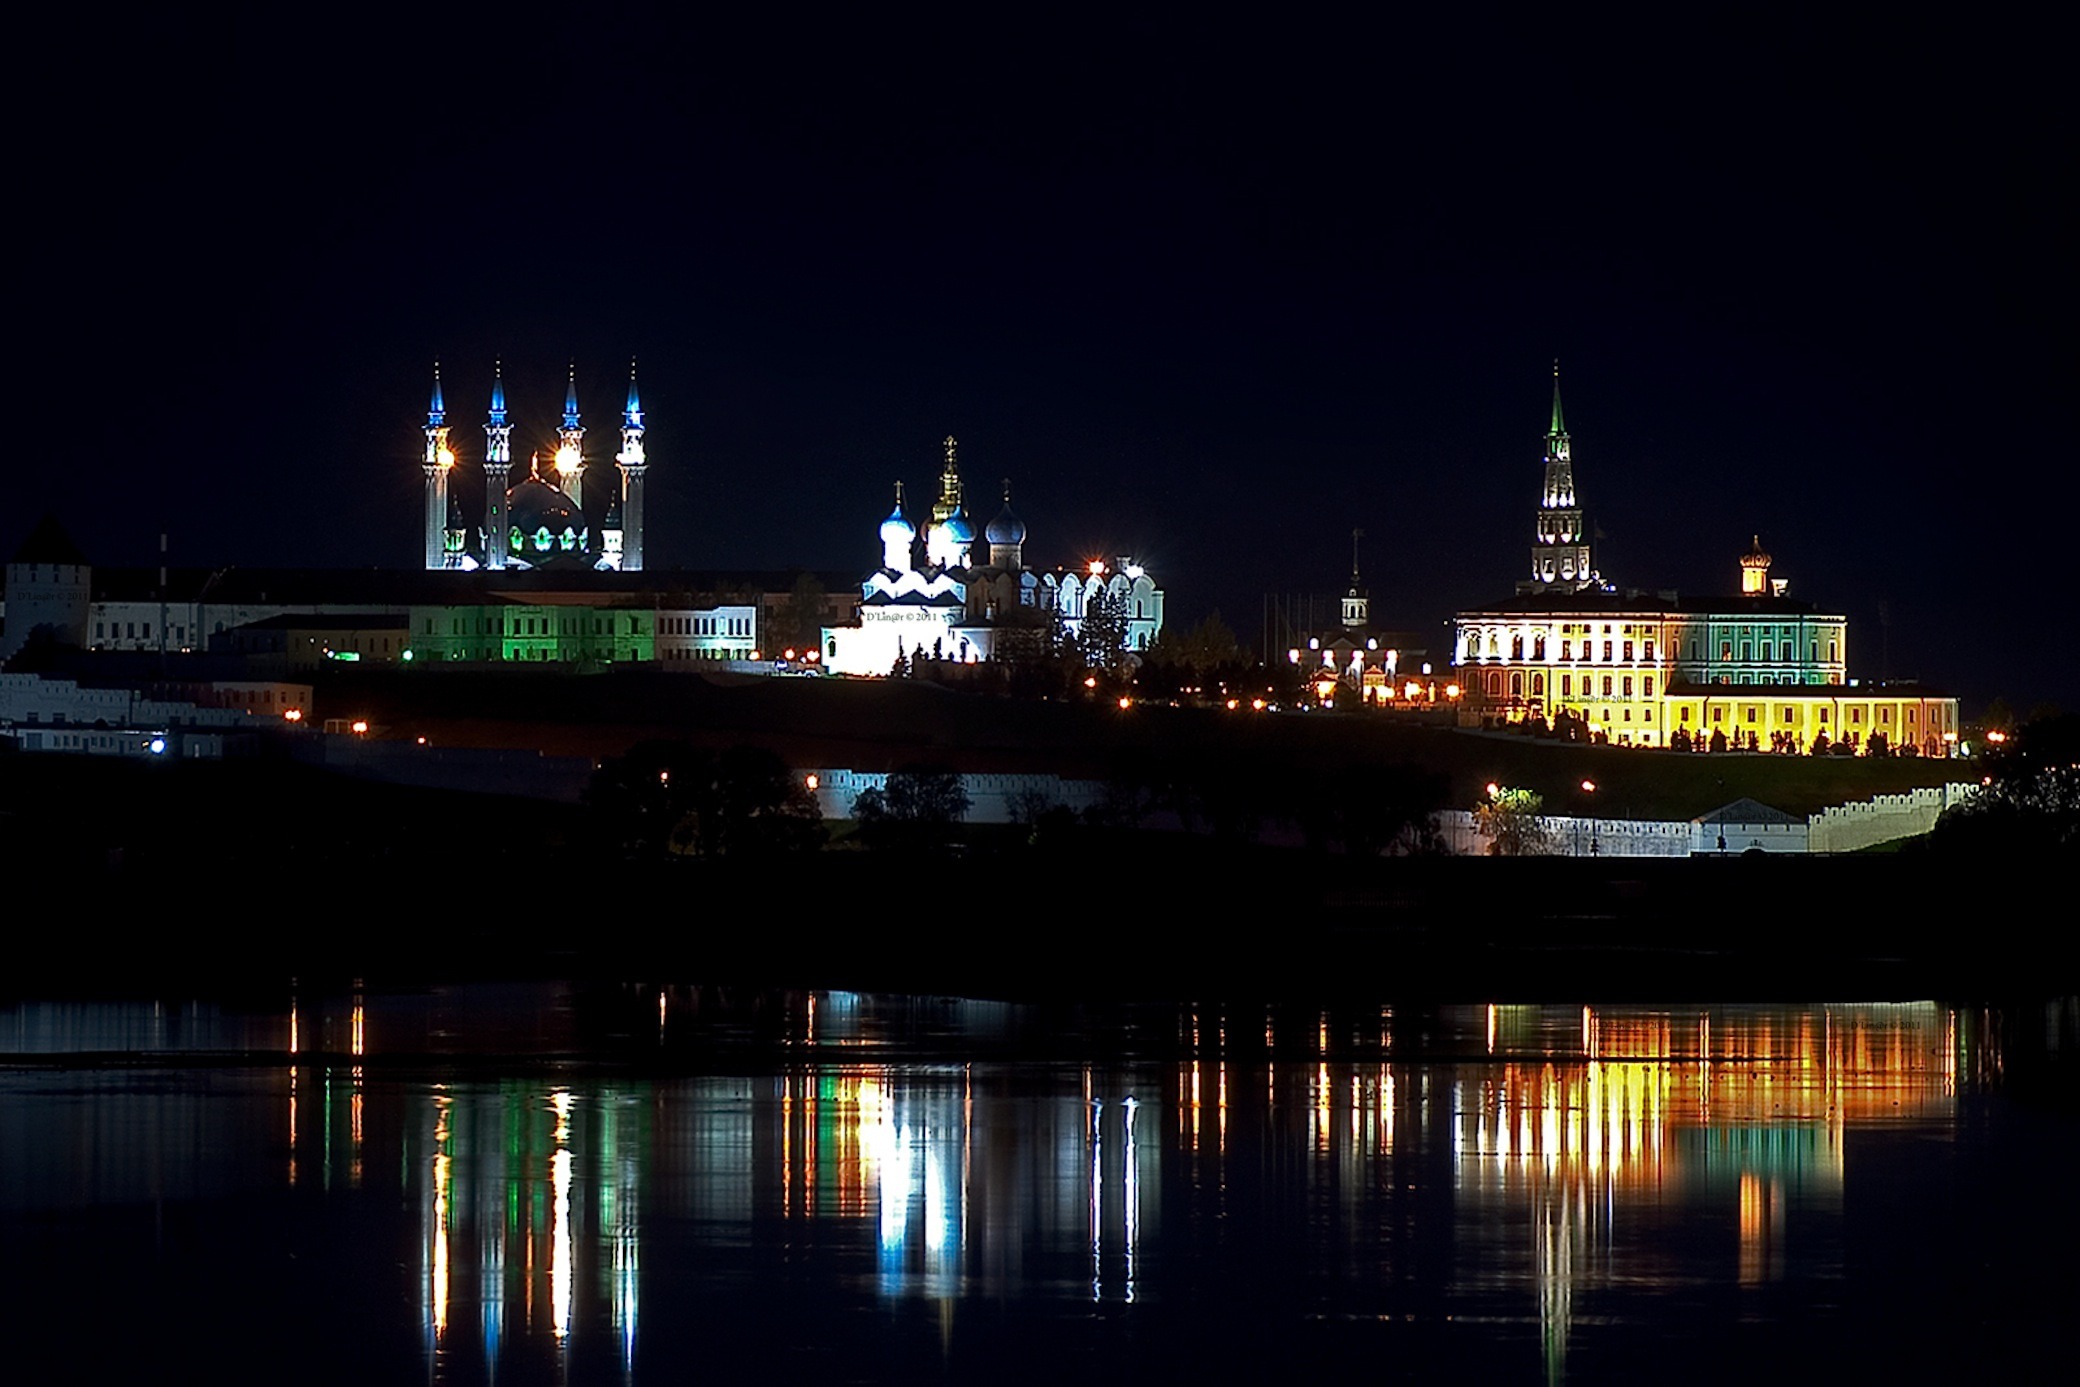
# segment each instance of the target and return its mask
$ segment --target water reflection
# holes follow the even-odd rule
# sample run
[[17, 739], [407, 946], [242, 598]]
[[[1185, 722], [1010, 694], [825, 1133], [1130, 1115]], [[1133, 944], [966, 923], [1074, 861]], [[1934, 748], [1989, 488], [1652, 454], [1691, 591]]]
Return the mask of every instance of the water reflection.
[[[1070, 1062], [853, 1062], [830, 1058], [894, 1043], [881, 1001], [838, 993], [765, 1000], [753, 1024], [813, 1057], [758, 1073], [645, 1077], [532, 1066], [540, 1072], [385, 1072], [382, 1002], [356, 993], [343, 1004], [296, 999], [271, 1023], [286, 1044], [275, 1067], [208, 1069], [155, 1093], [122, 1076], [0, 1069], [0, 1190], [16, 1209], [107, 1206], [142, 1197], [257, 1199], [271, 1185], [309, 1201], [388, 1200], [415, 1219], [417, 1342], [435, 1381], [477, 1382], [550, 1370], [567, 1381], [674, 1377], [685, 1368], [701, 1303], [853, 1306], [907, 1325], [908, 1307], [924, 1307], [941, 1355], [955, 1352], [975, 1307], [1084, 1305], [1101, 1315], [1140, 1313], [1147, 1303], [1224, 1307], [1237, 1316], [1398, 1320], [1523, 1346], [1549, 1380], [1582, 1370], [1585, 1333], [1654, 1316], [1657, 1301], [1712, 1284], [1737, 1297], [1838, 1276], [1851, 1145], [1893, 1132], [1950, 1140], [1963, 1094], [1998, 1083], [2004, 1068], [1996, 1017], [1926, 1005], [1777, 1008], [1462, 1007], [1424, 1018], [1448, 1058], [1398, 1058], [1392, 1013], [1306, 1018], [1194, 1010], [1175, 1017], [1178, 1057]], [[715, 997], [644, 989], [635, 1000], [643, 1034], [716, 1021]], [[993, 1034], [1019, 1023], [1004, 1009], [978, 1010]], [[958, 1016], [933, 1003], [928, 1024], [955, 1028]], [[709, 1317], [707, 1337], [753, 1332]], [[346, 1044], [313, 1048], [314, 1029]]]

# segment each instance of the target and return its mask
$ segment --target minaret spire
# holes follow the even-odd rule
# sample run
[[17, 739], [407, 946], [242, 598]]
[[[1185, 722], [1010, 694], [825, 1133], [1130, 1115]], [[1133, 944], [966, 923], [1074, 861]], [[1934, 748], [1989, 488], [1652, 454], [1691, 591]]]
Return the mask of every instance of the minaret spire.
[[602, 527], [605, 565], [625, 571], [641, 571], [644, 566], [644, 538], [643, 485], [646, 468], [644, 415], [638, 390], [635, 359], [631, 358], [629, 384], [621, 433], [621, 448], [615, 459], [621, 475], [621, 494], [618, 507], [610, 502], [608, 523]]
[[502, 362], [495, 359], [494, 382], [485, 430], [486, 436], [484, 522], [482, 539], [484, 566], [495, 569], [506, 567], [506, 553], [509, 542], [507, 516], [508, 492], [510, 477], [510, 428], [502, 379]]
[[565, 405], [554, 462], [557, 486], [576, 501], [581, 514], [584, 509], [587, 478], [585, 472], [582, 442], [584, 434], [578, 407], [575, 380], [575, 361], [569, 367]]
[[437, 360], [434, 364], [434, 378], [424, 433], [427, 448], [422, 465], [425, 481], [424, 508], [424, 567], [429, 570], [447, 568], [459, 560], [459, 548], [451, 556], [449, 540], [449, 478], [456, 458], [449, 444], [439, 364]]
[[1549, 438], [1565, 440], [1566, 434], [1562, 409], [1559, 376], [1559, 360], [1555, 358], [1553, 366], [1553, 394], [1551, 420], [1549, 431]]

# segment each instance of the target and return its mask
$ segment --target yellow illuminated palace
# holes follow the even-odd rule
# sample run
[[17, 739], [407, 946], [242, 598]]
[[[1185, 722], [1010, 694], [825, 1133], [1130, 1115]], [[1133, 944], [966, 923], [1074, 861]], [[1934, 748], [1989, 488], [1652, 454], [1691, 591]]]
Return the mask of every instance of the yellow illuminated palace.
[[1511, 599], [1457, 614], [1454, 659], [1465, 694], [1461, 721], [1478, 726], [1570, 714], [1613, 743], [1657, 747], [1688, 741], [1709, 743], [1716, 732], [1734, 749], [1805, 751], [1824, 743], [1868, 749], [1878, 735], [1891, 750], [1941, 757], [1954, 749], [1959, 728], [1956, 700], [1913, 684], [1869, 684], [1848, 677], [1846, 616], [1787, 597], [1787, 582], [1769, 577], [1772, 560], [1757, 539], [1739, 561], [1740, 591], [1732, 596], [1686, 599], [1673, 592], [1620, 592], [1595, 569], [1574, 488], [1570, 441], [1563, 421], [1556, 370], [1552, 415], [1545, 450], [1545, 480], [1529, 578]]

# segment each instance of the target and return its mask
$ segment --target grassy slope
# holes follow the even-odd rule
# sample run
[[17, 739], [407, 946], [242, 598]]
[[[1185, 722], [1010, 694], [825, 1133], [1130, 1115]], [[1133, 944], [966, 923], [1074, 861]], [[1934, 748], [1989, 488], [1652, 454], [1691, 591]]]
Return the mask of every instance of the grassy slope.
[[[328, 716], [365, 712], [400, 735], [428, 734], [439, 742], [520, 745], [575, 754], [612, 755], [645, 736], [682, 736], [713, 743], [744, 741], [770, 746], [796, 763], [883, 769], [922, 758], [972, 770], [1052, 771], [1071, 777], [1105, 777], [1127, 756], [1211, 766], [1238, 759], [1315, 772], [1409, 763], [1447, 776], [1451, 804], [1472, 805], [1490, 780], [1539, 792], [1551, 811], [1684, 820], [1744, 796], [1802, 815], [1830, 804], [1972, 777], [1970, 766], [1925, 760], [1692, 755], [1570, 745], [1428, 727], [1362, 713], [1282, 715], [1140, 706], [1124, 713], [1111, 705], [1014, 702], [909, 682], [781, 679], [715, 683], [699, 676], [637, 672], [629, 675], [508, 677], [440, 674], [362, 678], [321, 687], [320, 700]], [[1592, 797], [1579, 789], [1584, 778], [1600, 787]]]

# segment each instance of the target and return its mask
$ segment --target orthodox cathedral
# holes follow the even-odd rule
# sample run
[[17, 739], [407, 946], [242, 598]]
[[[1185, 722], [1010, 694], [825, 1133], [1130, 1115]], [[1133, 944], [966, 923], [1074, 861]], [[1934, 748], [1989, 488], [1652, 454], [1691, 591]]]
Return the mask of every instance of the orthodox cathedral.
[[555, 448], [546, 467], [538, 451], [530, 457], [527, 472], [515, 482], [511, 453], [511, 433], [501, 369], [496, 366], [485, 430], [483, 506], [480, 524], [473, 527], [450, 483], [458, 458], [451, 444], [438, 365], [425, 426], [424, 568], [429, 569], [587, 569], [639, 571], [643, 568], [644, 421], [632, 362], [619, 448], [612, 471], [586, 459], [573, 365]]
[[944, 458], [937, 496], [922, 531], [906, 515], [903, 485], [896, 482], [894, 507], [878, 528], [883, 562], [861, 580], [861, 599], [855, 624], [823, 628], [824, 668], [834, 673], [886, 675], [900, 659], [917, 657], [972, 663], [1006, 652], [1017, 636], [1059, 624], [1070, 634], [1080, 634], [1092, 601], [1109, 602], [1123, 619], [1125, 649], [1147, 650], [1162, 628], [1164, 595], [1141, 565], [1129, 559], [1087, 561], [1080, 570], [1033, 571], [1025, 562], [1026, 524], [1012, 509], [1009, 482], [1004, 482], [1001, 509], [978, 536], [965, 502], [955, 438], [943, 441]]

